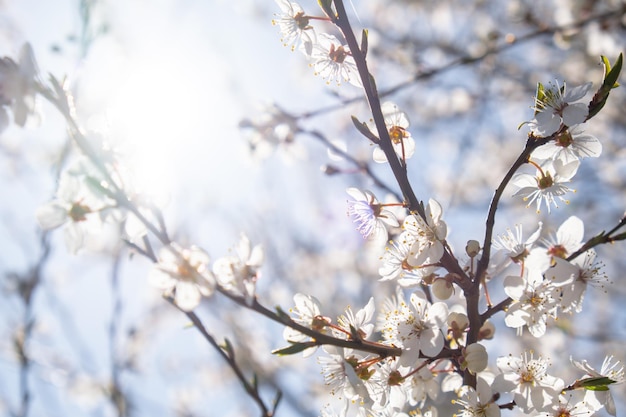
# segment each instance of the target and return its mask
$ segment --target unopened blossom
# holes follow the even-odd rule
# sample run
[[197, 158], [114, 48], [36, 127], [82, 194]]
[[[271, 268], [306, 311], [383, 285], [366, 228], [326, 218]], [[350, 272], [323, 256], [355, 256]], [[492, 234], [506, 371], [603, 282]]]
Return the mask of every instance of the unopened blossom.
[[[405, 112], [401, 111], [393, 102], [386, 102], [382, 104], [381, 108], [387, 130], [396, 154], [404, 161], [412, 157], [415, 151], [415, 141], [408, 130], [410, 124], [408, 117]], [[378, 145], [373, 152], [373, 160], [379, 163], [383, 163], [387, 162], [387, 157], [381, 148]], [[369, 129], [375, 132], [375, 125]]]
[[446, 300], [450, 298], [454, 293], [454, 286], [452, 281], [447, 277], [441, 278], [435, 278], [431, 286], [432, 293], [437, 299], [442, 300]]
[[364, 238], [384, 236], [387, 240], [387, 231], [385, 224], [395, 227], [400, 226], [394, 214], [376, 199], [373, 193], [366, 190], [362, 191], [356, 188], [352, 187], [346, 190], [351, 198], [348, 202], [348, 215], [352, 217], [357, 226], [357, 230], [361, 233]]
[[562, 125], [570, 127], [585, 122], [588, 115], [588, 105], [585, 103], [576, 103], [585, 96], [590, 89], [592, 84], [590, 82], [583, 85], [568, 90], [564, 82], [562, 88], [558, 83], [554, 85], [552, 83], [548, 88], [544, 89], [545, 97], [536, 101], [535, 106], [536, 113], [535, 117], [529, 124], [537, 135], [545, 137], [550, 135], [558, 131]]
[[541, 241], [550, 256], [564, 259], [581, 247], [584, 234], [584, 224], [581, 219], [576, 216], [572, 216], [565, 220], [557, 230], [556, 234]]
[[533, 151], [531, 157], [544, 160], [544, 159], [561, 160], [564, 165], [571, 163], [586, 157], [599, 157], [602, 151], [602, 144], [596, 137], [585, 133], [580, 124], [569, 128], [558, 134], [555, 139], [537, 148]]
[[448, 313], [447, 305], [441, 302], [431, 304], [420, 290], [411, 294], [409, 304], [405, 300], [401, 291], [397, 291], [395, 298], [386, 302], [378, 317], [378, 327], [387, 343], [403, 348], [403, 353], [400, 359], [402, 364], [410, 366], [418, 360], [420, 352], [429, 357], [434, 357], [442, 350], [444, 343], [444, 337], [442, 333]]
[[351, 54], [348, 46], [343, 44], [334, 36], [323, 33], [318, 36], [318, 42], [313, 45], [311, 56], [311, 64], [314, 68], [315, 74], [320, 76], [326, 80], [327, 84], [335, 83], [339, 86], [343, 81], [348, 82], [356, 86], [361, 87], [362, 85], [355, 61]]
[[216, 286], [215, 279], [209, 268], [209, 256], [205, 251], [197, 247], [183, 248], [174, 243], [160, 249], [158, 261], [154, 266], [149, 275], [150, 280], [153, 285], [163, 290], [165, 295], [173, 298], [177, 306], [185, 311], [192, 311], [200, 302], [202, 297], [208, 297], [212, 295]]
[[275, 0], [281, 9], [281, 14], [275, 14], [276, 18], [272, 20], [272, 24], [278, 25], [282, 36], [281, 41], [285, 46], [289, 46], [293, 52], [298, 46], [307, 56], [311, 56], [313, 45], [316, 40], [316, 35], [314, 29], [309, 23], [311, 18], [306, 15], [301, 6], [297, 3], [286, 0]]
[[609, 282], [609, 278], [601, 270], [603, 265], [595, 261], [596, 253], [593, 249], [587, 251], [583, 254], [570, 261], [560, 258], [555, 258], [555, 265], [552, 269], [555, 274], [572, 277], [573, 281], [570, 285], [562, 286], [560, 304], [564, 312], [574, 311], [578, 313], [582, 311], [582, 304], [586, 291], [589, 286], [602, 289], [606, 292], [606, 287]]
[[469, 327], [469, 320], [466, 314], [458, 312], [450, 312], [448, 316], [447, 321], [448, 331], [447, 338], [450, 342], [450, 347], [455, 348], [459, 346], [459, 344], [464, 345], [465, 343], [466, 333]]
[[584, 400], [590, 407], [596, 410], [604, 407], [609, 415], [616, 416], [616, 409], [613, 397], [611, 392], [610, 387], [616, 384], [622, 384], [626, 379], [624, 367], [619, 360], [615, 360], [613, 356], [606, 356], [599, 372], [588, 364], [586, 360], [579, 361], [571, 360], [574, 365], [581, 370], [586, 373], [586, 377], [595, 378], [600, 378], [605, 377], [610, 379], [613, 383], [609, 384], [607, 390], [586, 390]]
[[462, 390], [462, 398], [453, 401], [454, 404], [463, 407], [453, 417], [501, 417], [500, 409], [497, 403], [494, 402], [494, 394], [488, 384], [483, 379], [477, 379], [477, 389], [465, 385]]
[[264, 259], [264, 253], [262, 247], [259, 245], [252, 247], [249, 239], [246, 235], [242, 234], [239, 242], [235, 250], [235, 254], [217, 259], [213, 265], [213, 272], [219, 285], [225, 290], [233, 292], [237, 295], [244, 296], [248, 304], [250, 305], [255, 295], [256, 282], [259, 276], [259, 270], [263, 263]]
[[413, 241], [411, 248], [411, 256], [408, 260], [409, 264], [413, 266], [420, 266], [423, 264], [434, 264], [439, 262], [444, 252], [444, 242], [447, 236], [447, 225], [442, 219], [443, 211], [441, 206], [435, 199], [430, 199], [428, 204], [425, 209], [426, 220], [417, 214], [407, 216], [404, 221], [403, 228], [407, 233], [408, 238]]
[[17, 63], [12, 59], [8, 57], [0, 58], [0, 133], [7, 127], [8, 117], [6, 110], [10, 109], [13, 115], [14, 122], [19, 126], [24, 126], [29, 115], [35, 114], [35, 103], [37, 68], [31, 45], [26, 42], [20, 49], [18, 61]]
[[558, 200], [569, 203], [563, 196], [572, 190], [566, 184], [570, 182], [571, 178], [575, 175], [578, 168], [579, 162], [577, 161], [564, 165], [560, 159], [555, 161], [547, 161], [541, 165], [535, 176], [526, 173], [516, 174], [511, 181], [512, 185], [518, 190], [512, 196], [522, 196], [528, 207], [535, 201], [539, 213], [541, 206], [544, 200], [549, 213], [552, 205], [558, 208]]
[[498, 357], [497, 365], [501, 372], [495, 379], [491, 388], [496, 392], [509, 392], [514, 394], [514, 401], [519, 408], [526, 413], [535, 410], [541, 410], [546, 406], [556, 401], [564, 386], [563, 380], [552, 376], [547, 373], [549, 362], [541, 356], [535, 358], [533, 353], [525, 353], [519, 357], [512, 356]]
[[473, 374], [483, 371], [487, 367], [488, 359], [488, 355], [485, 347], [478, 343], [474, 343], [469, 345], [463, 349], [463, 360], [460, 367], [464, 370], [467, 369]]

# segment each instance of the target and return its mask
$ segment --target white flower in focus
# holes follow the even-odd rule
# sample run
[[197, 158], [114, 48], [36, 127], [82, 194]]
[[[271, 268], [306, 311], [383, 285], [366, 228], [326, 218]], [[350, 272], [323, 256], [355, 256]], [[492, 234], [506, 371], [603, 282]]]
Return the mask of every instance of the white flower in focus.
[[364, 238], [384, 236], [387, 240], [387, 231], [385, 224], [396, 227], [400, 226], [393, 212], [384, 208], [384, 207], [369, 190], [362, 191], [356, 188], [352, 187], [346, 190], [352, 199], [348, 201], [348, 215], [352, 217], [357, 226], [357, 230], [361, 233]]
[[[549, 257], [536, 262], [527, 262], [523, 272], [523, 276], [507, 276], [504, 281], [504, 291], [513, 300], [506, 312], [505, 323], [508, 327], [516, 328], [521, 335], [522, 326], [527, 326], [531, 334], [535, 337], [541, 337], [545, 332], [548, 317], [556, 317], [556, 309], [558, 305], [558, 288], [572, 282], [572, 278], [568, 276], [556, 276], [552, 270], [547, 272], [549, 265]], [[534, 253], [530, 255], [539, 258], [542, 254]], [[544, 279], [544, 272], [547, 278]]]
[[[397, 155], [404, 161], [412, 157], [415, 151], [415, 141], [407, 130], [410, 124], [406, 113], [402, 111], [393, 103], [389, 102], [384, 102], [381, 107], [386, 127], [394, 149]], [[383, 163], [387, 162], [387, 158], [384, 152], [380, 147], [376, 147], [373, 152], [373, 160], [379, 163]], [[369, 130], [376, 131], [375, 126]]]
[[[297, 323], [316, 331], [325, 333], [330, 319], [322, 316], [319, 301], [313, 296], [298, 293], [293, 296], [295, 306], [288, 311], [296, 316], [292, 319]], [[286, 327], [283, 332], [283, 338], [290, 343], [300, 343], [310, 341], [310, 337], [290, 327]], [[316, 350], [317, 346], [303, 350], [303, 357], [311, 356]]]
[[329, 386], [332, 395], [343, 395], [350, 401], [364, 405], [371, 405], [373, 402], [370, 396], [371, 385], [370, 378], [375, 373], [375, 369], [370, 369], [371, 365], [363, 366], [368, 362], [366, 357], [362, 357], [359, 352], [355, 352], [351, 349], [332, 346], [324, 346], [323, 349], [327, 354], [327, 356], [321, 356], [317, 359], [321, 366], [326, 385]]
[[557, 83], [544, 90], [545, 96], [542, 100], [538, 100], [535, 104], [535, 108], [537, 112], [534, 119], [529, 123], [533, 130], [536, 134], [543, 137], [548, 136], [558, 131], [562, 124], [569, 127], [585, 122], [588, 115], [588, 108], [586, 104], [582, 103], [575, 103], [584, 97], [592, 86], [590, 82], [567, 91], [565, 82], [561, 88]]
[[158, 263], [155, 264], [149, 275], [150, 282], [155, 286], [163, 290], [165, 295], [173, 297], [176, 305], [184, 311], [192, 311], [200, 302], [202, 297], [208, 297], [213, 294], [216, 283], [208, 265], [210, 260], [208, 254], [203, 250], [197, 247], [183, 248], [174, 243], [160, 249]]
[[402, 292], [398, 290], [395, 298], [385, 303], [378, 317], [378, 327], [387, 343], [403, 348], [403, 353], [400, 359], [402, 365], [411, 366], [417, 362], [420, 352], [429, 357], [434, 357], [443, 349], [444, 339], [441, 329], [443, 329], [448, 315], [448, 309], [446, 304], [441, 302], [430, 304], [422, 292], [414, 292], [410, 298], [410, 305], [405, 302]]
[[494, 402], [493, 393], [489, 385], [482, 379], [477, 379], [477, 389], [467, 386], [462, 387], [462, 398], [457, 400], [453, 400], [453, 403], [462, 407], [459, 413], [455, 414], [456, 417], [500, 417], [501, 413], [498, 404]]
[[440, 204], [435, 199], [430, 199], [428, 204], [425, 209], [426, 221], [418, 215], [410, 215], [406, 217], [402, 227], [413, 241], [411, 249], [412, 255], [408, 260], [410, 265], [415, 266], [420, 266], [423, 264], [434, 264], [439, 262], [444, 252], [444, 247], [443, 243], [447, 236], [447, 225], [442, 219], [443, 210]]
[[558, 401], [548, 405], [545, 410], [534, 415], [537, 417], [588, 417], [592, 415], [595, 410], [591, 409], [585, 401], [575, 401], [571, 393], [567, 397], [564, 395], [559, 395]]
[[407, 232], [403, 232], [395, 241], [390, 242], [390, 246], [385, 247], [385, 252], [380, 259], [382, 260], [383, 264], [378, 271], [381, 276], [381, 282], [398, 278], [398, 284], [403, 287], [412, 287], [420, 284], [424, 278], [434, 273], [435, 267], [431, 266], [420, 267], [410, 265], [408, 259], [412, 254], [411, 249], [414, 238], [410, 236]]
[[541, 410], [545, 407], [557, 401], [558, 396], [564, 387], [564, 382], [560, 379], [546, 374], [549, 364], [547, 360], [541, 357], [535, 358], [531, 351], [530, 356], [525, 352], [522, 356], [518, 357], [509, 356], [497, 358], [497, 365], [502, 373], [497, 375], [492, 385], [492, 389], [496, 392], [509, 392], [514, 394], [514, 401], [526, 414], [533, 410]]
[[247, 303], [250, 305], [255, 296], [255, 292], [256, 282], [259, 276], [259, 270], [263, 263], [264, 259], [264, 253], [262, 248], [259, 244], [252, 248], [249, 238], [242, 233], [239, 243], [236, 248], [236, 255], [224, 257], [215, 261], [213, 265], [213, 272], [219, 285], [226, 290], [245, 297]]
[[541, 204], [544, 200], [549, 213], [552, 205], [558, 208], [557, 199], [562, 201], [567, 204], [570, 202], [563, 197], [567, 192], [572, 191], [566, 185], [576, 173], [579, 164], [579, 160], [563, 166], [562, 160], [546, 161], [537, 172], [536, 176], [524, 173], [516, 174], [510, 183], [518, 189], [512, 196], [522, 196], [524, 201], [528, 201], [527, 208], [534, 202], [536, 202], [537, 208], [537, 212], [540, 212]]
[[423, 407], [428, 397], [433, 400], [437, 400], [440, 390], [439, 382], [436, 377], [437, 373], [430, 369], [426, 360], [419, 360], [411, 366], [417, 370], [417, 372], [413, 373], [406, 388], [408, 397], [409, 405], [414, 406]]
[[272, 20], [272, 25], [278, 25], [282, 36], [281, 41], [285, 46], [289, 46], [293, 52], [299, 46], [307, 56], [311, 55], [314, 42], [315, 44], [316, 36], [313, 26], [309, 25], [310, 17], [305, 14], [301, 6], [297, 3], [286, 0], [275, 0], [281, 9], [281, 13], [276, 15], [276, 18]]
[[506, 253], [506, 264], [511, 262], [518, 263], [522, 262], [529, 254], [534, 244], [539, 238], [543, 225], [541, 221], [538, 224], [538, 229], [533, 233], [524, 241], [522, 231], [522, 225], [520, 224], [515, 225], [515, 235], [511, 229], [506, 229], [506, 235], [502, 235], [498, 236], [498, 240], [493, 240], [493, 247]]
[[346, 81], [358, 87], [362, 86], [361, 81], [354, 58], [351, 55], [347, 45], [342, 45], [336, 37], [323, 33], [318, 36], [318, 42], [313, 45], [313, 50], [311, 55], [312, 65], [315, 70], [315, 75], [319, 75], [326, 80], [327, 84], [334, 83], [340, 85], [342, 81]]
[[5, 57], [0, 59], [0, 133], [5, 129], [8, 118], [5, 107], [10, 108], [12, 112], [14, 121], [18, 126], [23, 127], [29, 115], [35, 114], [35, 102], [37, 67], [31, 46], [26, 42], [20, 49], [18, 63], [14, 62], [11, 58]]
[[598, 139], [591, 135], [585, 134], [581, 126], [577, 125], [569, 128], [565, 130], [556, 137], [554, 141], [551, 141], [535, 149], [532, 153], [532, 158], [559, 160], [565, 165], [586, 157], [599, 157], [602, 151], [602, 145]]
[[[610, 385], [623, 383], [626, 379], [623, 365], [611, 355], [605, 358], [599, 372], [590, 366], [586, 360], [576, 361], [570, 359], [575, 366], [587, 374], [586, 377], [597, 378], [606, 377], [615, 382]], [[586, 390], [584, 399], [588, 406], [595, 410], [605, 407], [606, 411], [612, 416], [616, 416], [616, 407], [610, 389], [603, 391]]]
[[547, 239], [542, 239], [542, 243], [546, 247], [548, 255], [564, 259], [579, 248], [581, 247], [584, 234], [584, 225], [581, 219], [575, 216], [571, 216], [565, 221], [561, 225], [557, 230], [556, 235]]
[[[351, 327], [358, 332], [358, 337], [362, 340], [367, 339], [371, 334], [374, 328], [374, 324], [371, 322], [375, 311], [374, 298], [371, 297], [366, 306], [355, 314], [350, 307], [346, 308], [344, 315], [339, 316], [337, 320], [338, 326], [345, 330], [348, 334], [352, 333]], [[344, 335], [340, 332], [336, 332], [338, 336]]]
[[601, 272], [602, 264], [595, 261], [596, 253], [592, 248], [569, 262], [566, 260], [558, 257], [554, 259], [556, 265], [552, 269], [555, 275], [568, 276], [572, 277], [574, 283], [564, 286], [561, 290], [562, 292], [560, 302], [564, 312], [574, 311], [578, 313], [582, 311], [582, 304], [587, 287], [590, 286], [606, 290], [605, 286], [610, 282], [606, 274]]

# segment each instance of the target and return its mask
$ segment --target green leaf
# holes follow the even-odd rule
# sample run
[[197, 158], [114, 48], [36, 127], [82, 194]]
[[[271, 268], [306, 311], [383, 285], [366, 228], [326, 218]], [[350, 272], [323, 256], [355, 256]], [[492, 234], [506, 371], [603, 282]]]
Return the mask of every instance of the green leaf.
[[579, 381], [577, 385], [583, 387], [587, 390], [596, 391], [605, 391], [609, 390], [608, 386], [616, 382], [610, 378], [606, 377], [589, 377], [591, 378], [586, 378]]
[[363, 28], [361, 40], [361, 44], [360, 49], [364, 56], [366, 56], [368, 51], [368, 30]]
[[378, 144], [379, 142], [379, 138], [378, 138], [373, 134], [365, 122], [360, 122], [355, 116], [351, 116], [354, 125], [360, 133], [373, 142], [373, 143]]
[[226, 353], [229, 358], [234, 360], [234, 356], [235, 356], [233, 347], [230, 341], [229, 340], [225, 338], [224, 340], [224, 344], [220, 346], [225, 353]]
[[545, 92], [545, 88], [541, 82], [537, 82], [537, 86], [535, 98], [535, 112], [534, 114], [536, 117], [537, 113], [544, 107], [539, 103], [544, 103], [546, 96]]
[[310, 342], [298, 343], [294, 343], [291, 345], [284, 348], [278, 349], [271, 352], [271, 353], [279, 356], [283, 356], [295, 354], [299, 353], [311, 347], [317, 346], [317, 342], [311, 341]]
[[621, 52], [614, 65], [612, 66], [606, 57], [602, 56], [601, 58], [604, 65], [604, 79], [601, 86], [594, 96], [589, 104], [589, 110], [587, 120], [595, 116], [604, 106], [609, 96], [611, 89], [618, 87], [617, 79], [619, 78], [623, 62], [623, 55]]

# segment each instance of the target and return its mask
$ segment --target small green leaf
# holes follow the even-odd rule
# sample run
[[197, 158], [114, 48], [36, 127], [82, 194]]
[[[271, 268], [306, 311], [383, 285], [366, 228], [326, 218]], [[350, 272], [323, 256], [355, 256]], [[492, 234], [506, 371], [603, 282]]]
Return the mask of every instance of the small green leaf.
[[224, 344], [220, 346], [222, 350], [226, 353], [229, 358], [234, 360], [234, 356], [235, 356], [233, 347], [231, 343], [228, 339], [225, 338], [224, 340]]
[[283, 356], [295, 354], [299, 353], [311, 347], [317, 346], [317, 343], [313, 341], [309, 342], [299, 343], [294, 343], [291, 345], [284, 348], [278, 349], [271, 352], [271, 353], [279, 356]]
[[610, 378], [606, 377], [589, 377], [591, 378], [586, 378], [579, 381], [577, 385], [583, 387], [587, 390], [596, 391], [605, 391], [609, 390], [608, 386], [616, 382]]
[[540, 104], [545, 101], [546, 96], [545, 92], [545, 88], [541, 82], [538, 82], [536, 91], [535, 100], [535, 115], [544, 107]]
[[377, 144], [379, 142], [379, 138], [378, 138], [373, 134], [365, 122], [360, 122], [355, 116], [351, 116], [354, 125], [360, 133], [373, 142]]
[[368, 31], [367, 29], [363, 29], [362, 33], [361, 44], [360, 49], [364, 56], [366, 56], [368, 51]]
[[588, 108], [589, 110], [587, 120], [595, 116], [604, 106], [609, 96], [611, 89], [618, 87], [617, 79], [619, 78], [623, 62], [623, 55], [621, 52], [614, 65], [611, 67], [610, 63], [606, 57], [602, 56], [601, 58], [604, 65], [604, 74], [605, 72], [603, 83], [590, 102]]

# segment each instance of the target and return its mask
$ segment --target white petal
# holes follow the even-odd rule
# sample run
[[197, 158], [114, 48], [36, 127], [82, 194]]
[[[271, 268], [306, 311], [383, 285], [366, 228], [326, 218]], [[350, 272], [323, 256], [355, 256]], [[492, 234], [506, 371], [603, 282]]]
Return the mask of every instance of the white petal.
[[36, 212], [36, 217], [39, 224], [43, 229], [48, 230], [56, 228], [65, 223], [68, 219], [68, 215], [67, 208], [61, 203], [55, 200], [39, 207]]

